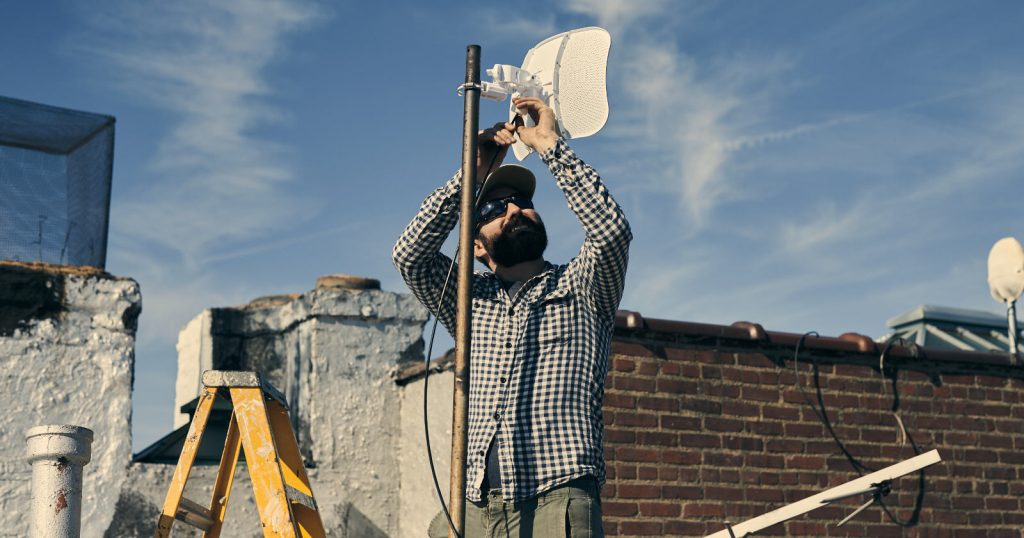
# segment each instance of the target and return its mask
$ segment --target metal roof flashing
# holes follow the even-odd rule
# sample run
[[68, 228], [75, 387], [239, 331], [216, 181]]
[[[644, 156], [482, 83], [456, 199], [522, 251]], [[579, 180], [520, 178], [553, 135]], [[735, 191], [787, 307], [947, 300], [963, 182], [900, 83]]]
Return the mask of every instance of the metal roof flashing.
[[887, 320], [886, 326], [892, 329], [898, 329], [905, 325], [919, 323], [925, 321], [934, 321], [952, 323], [963, 325], [976, 325], [988, 328], [998, 329], [1006, 327], [1006, 317], [991, 313], [986, 311], [930, 305], [924, 304]]

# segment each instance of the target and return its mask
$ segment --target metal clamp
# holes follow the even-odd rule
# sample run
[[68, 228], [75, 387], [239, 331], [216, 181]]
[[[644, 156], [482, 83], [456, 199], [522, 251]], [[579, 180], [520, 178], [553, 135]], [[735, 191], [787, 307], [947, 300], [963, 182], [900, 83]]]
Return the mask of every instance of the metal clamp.
[[457, 96], [463, 96], [466, 89], [471, 89], [479, 91], [482, 91], [483, 87], [480, 83], [463, 83], [457, 87]]

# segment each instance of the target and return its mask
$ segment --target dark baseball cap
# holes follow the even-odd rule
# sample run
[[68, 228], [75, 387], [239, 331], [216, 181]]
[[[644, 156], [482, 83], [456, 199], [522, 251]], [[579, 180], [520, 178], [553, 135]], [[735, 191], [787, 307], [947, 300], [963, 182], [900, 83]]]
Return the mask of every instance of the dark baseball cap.
[[536, 180], [534, 174], [528, 169], [520, 165], [511, 164], [501, 166], [489, 175], [484, 183], [479, 196], [480, 203], [487, 202], [489, 194], [500, 188], [508, 188], [519, 194], [532, 199], [536, 188]]

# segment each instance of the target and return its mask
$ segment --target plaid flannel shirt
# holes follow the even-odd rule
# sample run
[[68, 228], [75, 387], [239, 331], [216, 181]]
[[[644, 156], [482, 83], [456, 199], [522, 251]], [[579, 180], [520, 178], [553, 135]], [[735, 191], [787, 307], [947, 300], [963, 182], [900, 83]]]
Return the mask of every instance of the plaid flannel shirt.
[[[562, 139], [540, 157], [547, 165], [587, 235], [579, 254], [566, 265], [547, 264], [510, 298], [494, 273], [476, 273], [471, 284], [473, 310], [468, 423], [467, 498], [479, 502], [485, 473], [486, 453], [493, 436], [497, 434], [504, 499], [518, 502], [578, 477], [591, 475], [604, 482], [602, 403], [615, 313], [623, 291], [631, 231], [621, 209], [604, 186], [595, 170], [581, 161]], [[461, 173], [428, 196], [393, 248], [393, 261], [412, 292], [454, 334], [456, 287], [453, 277], [437, 312], [440, 292], [452, 260], [438, 251], [458, 220]]]

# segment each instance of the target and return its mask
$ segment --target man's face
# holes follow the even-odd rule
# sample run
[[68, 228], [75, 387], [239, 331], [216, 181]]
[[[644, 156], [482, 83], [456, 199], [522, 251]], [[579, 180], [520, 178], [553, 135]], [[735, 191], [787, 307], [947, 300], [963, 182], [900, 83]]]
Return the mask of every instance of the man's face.
[[[519, 206], [513, 201], [508, 201], [506, 209], [504, 213], [479, 227], [475, 243], [474, 254], [477, 258], [485, 257], [495, 264], [506, 267], [510, 267], [525, 261], [537, 259], [541, 257], [547, 245], [546, 231], [539, 215], [533, 208], [525, 209]], [[518, 194], [510, 189], [499, 189], [489, 194], [484, 202], [503, 199]]]

